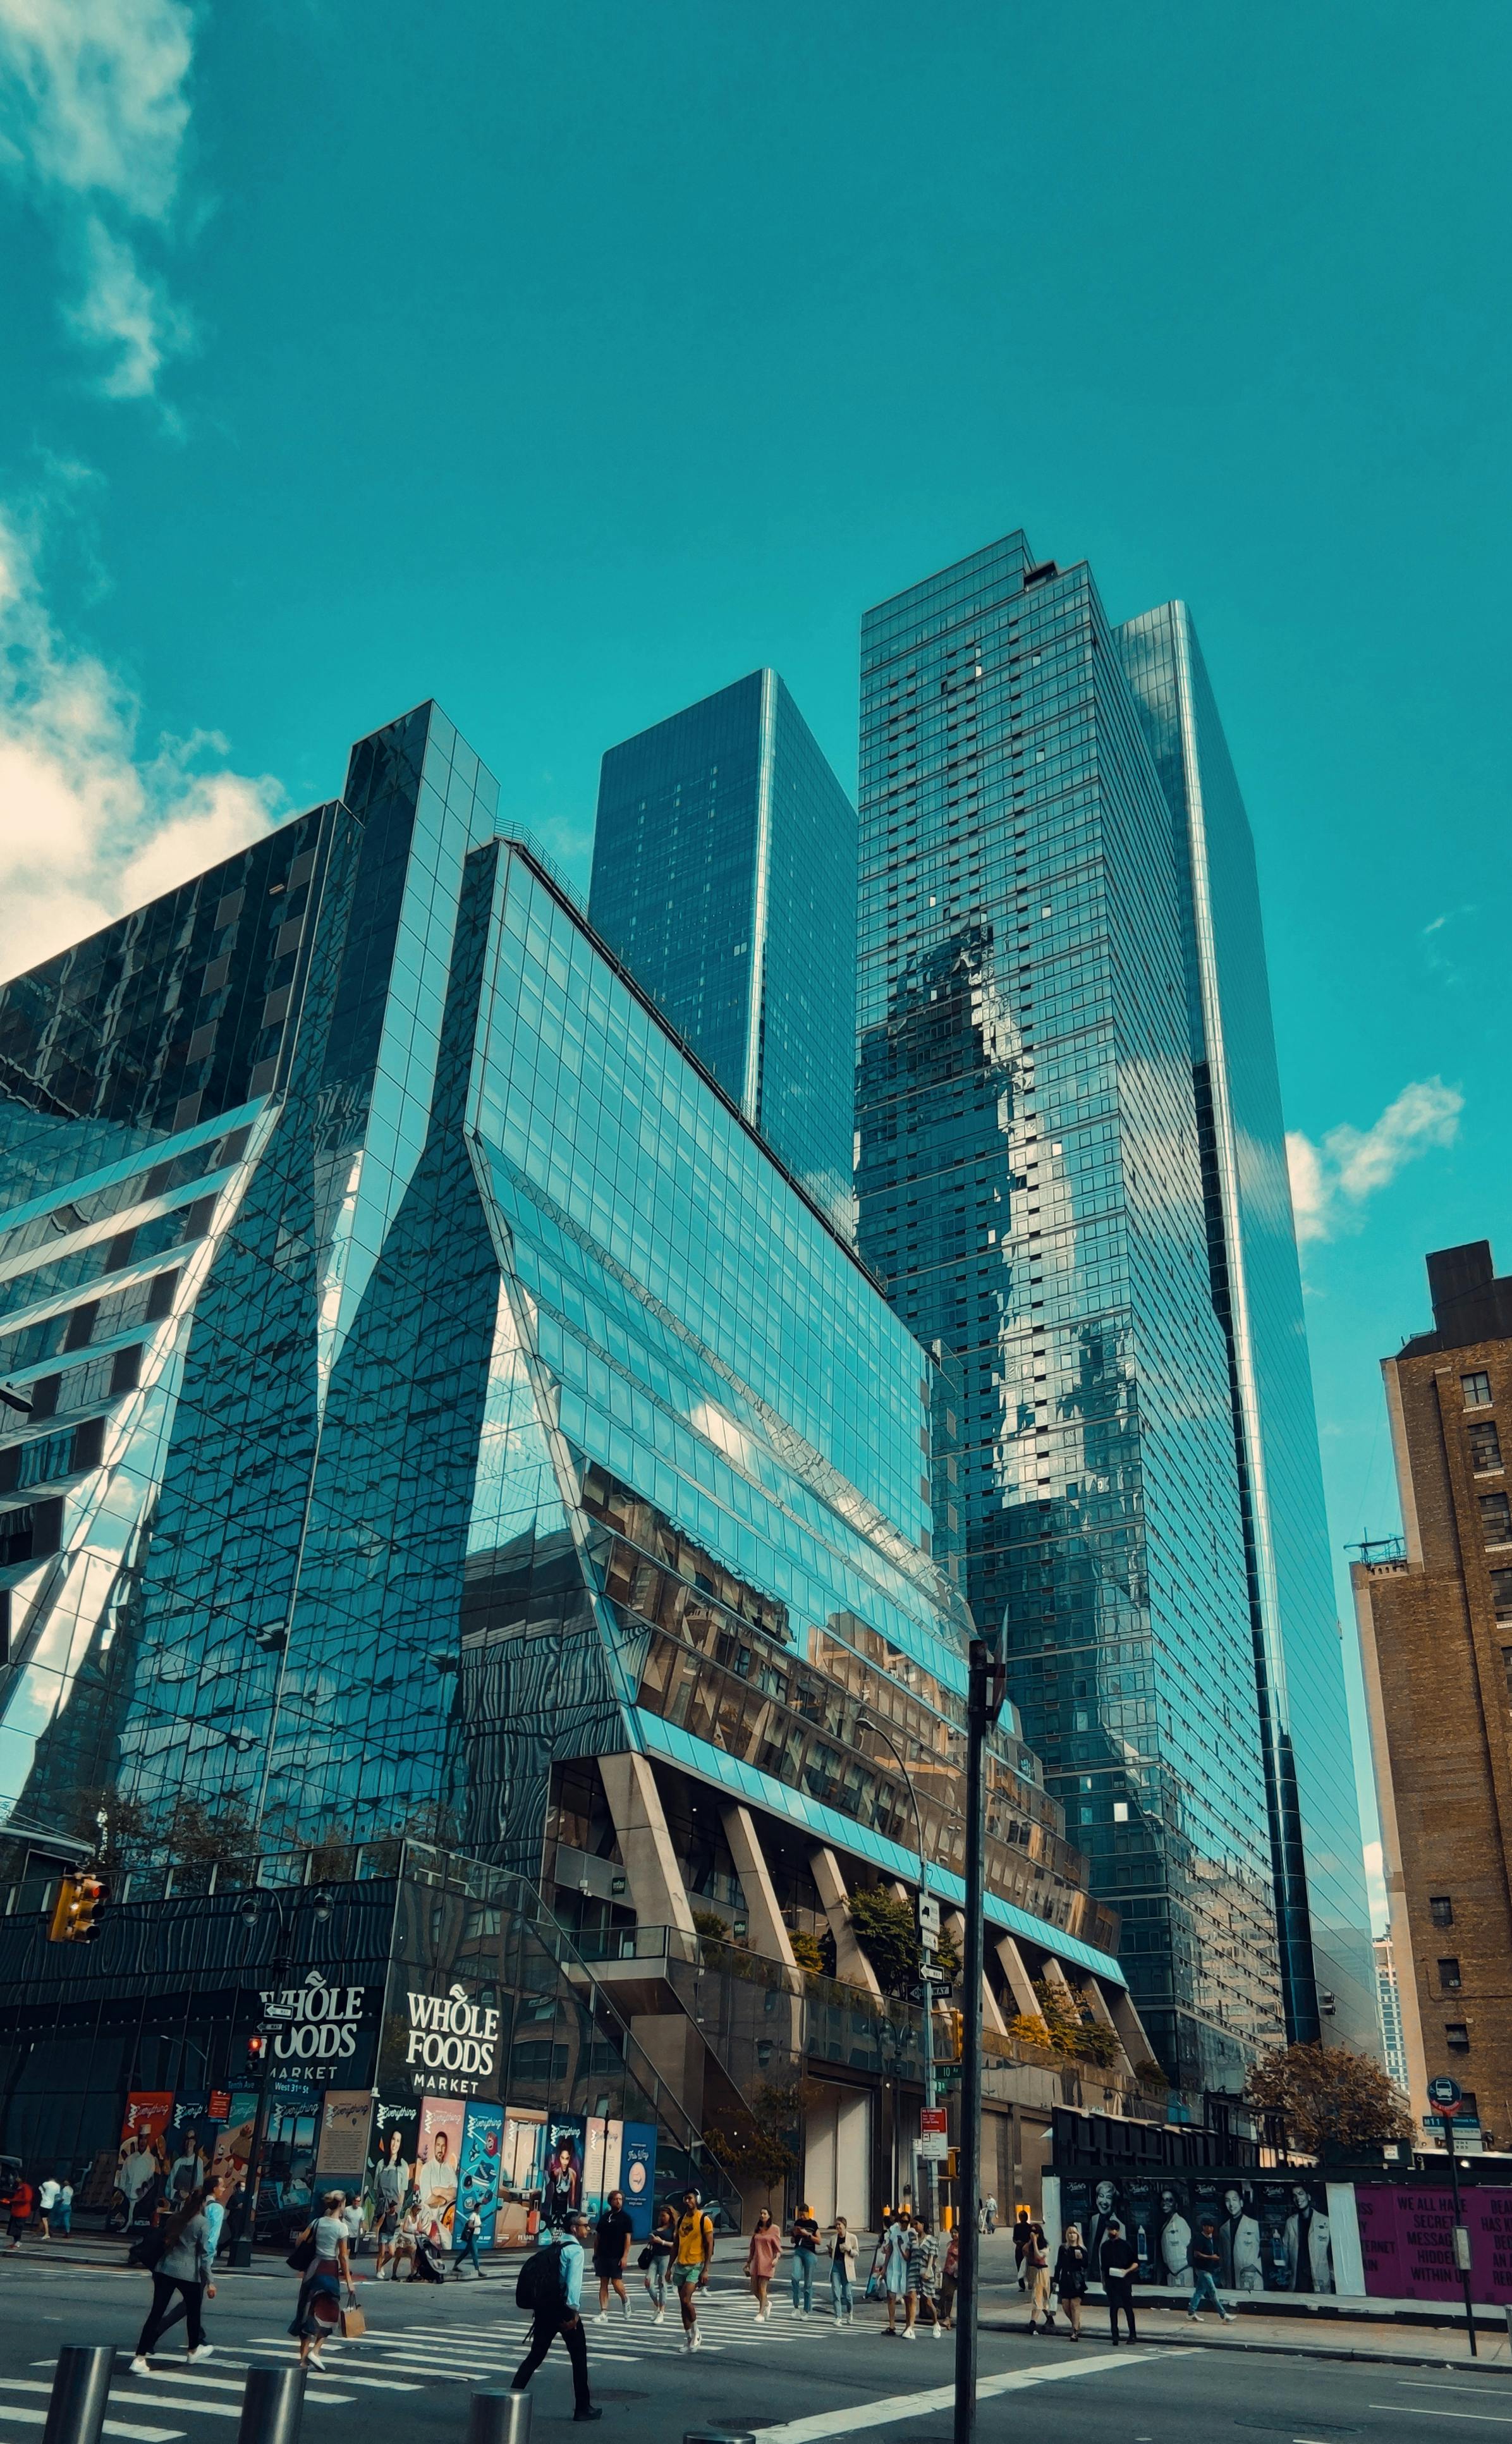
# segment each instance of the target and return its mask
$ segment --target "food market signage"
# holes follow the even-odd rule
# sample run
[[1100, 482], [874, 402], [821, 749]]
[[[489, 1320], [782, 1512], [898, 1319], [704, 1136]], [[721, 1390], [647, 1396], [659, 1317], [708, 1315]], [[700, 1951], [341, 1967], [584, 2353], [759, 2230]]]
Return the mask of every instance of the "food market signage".
[[378, 1990], [364, 1986], [329, 1983], [319, 1970], [312, 1970], [298, 1986], [260, 1990], [263, 2022], [267, 2029], [273, 2064], [278, 2078], [309, 2084], [338, 2083], [351, 2088], [371, 2076], [372, 2032], [378, 2014]]
[[502, 2017], [499, 2007], [472, 2000], [463, 1983], [455, 1982], [442, 1994], [407, 1990], [403, 1996], [403, 2069], [416, 2092], [436, 2096], [475, 2097], [495, 2083]]

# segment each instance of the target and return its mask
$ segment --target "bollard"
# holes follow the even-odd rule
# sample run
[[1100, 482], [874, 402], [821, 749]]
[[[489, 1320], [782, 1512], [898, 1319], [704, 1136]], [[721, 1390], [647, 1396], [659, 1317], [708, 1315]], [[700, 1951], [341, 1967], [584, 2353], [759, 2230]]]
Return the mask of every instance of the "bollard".
[[60, 2351], [45, 2425], [44, 2444], [99, 2444], [117, 2353], [112, 2346], [66, 2346]]
[[473, 2392], [470, 2403], [467, 2444], [528, 2444], [531, 2419], [531, 2403], [528, 2392], [498, 2388], [483, 2388]]
[[300, 2365], [252, 2368], [247, 2374], [236, 2444], [298, 2444], [304, 2397], [305, 2370]]
[[754, 2434], [749, 2431], [733, 2431], [721, 2428], [707, 2427], [685, 2432], [684, 2444], [756, 2444]]

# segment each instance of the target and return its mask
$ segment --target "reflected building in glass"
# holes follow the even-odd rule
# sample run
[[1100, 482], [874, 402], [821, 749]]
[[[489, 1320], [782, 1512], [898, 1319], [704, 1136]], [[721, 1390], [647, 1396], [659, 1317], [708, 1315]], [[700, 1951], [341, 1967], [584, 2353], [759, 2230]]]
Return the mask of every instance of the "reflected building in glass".
[[[358, 744], [341, 795], [0, 991], [0, 1590], [7, 1628], [0, 1706], [0, 1877], [11, 1894], [0, 2079], [54, 2098], [47, 2145], [74, 2108], [49, 2048], [62, 2000], [92, 2028], [157, 1995], [175, 2026], [202, 2027], [188, 1953], [168, 1944], [176, 1892], [369, 1876], [417, 1841], [523, 1880], [537, 1950], [614, 1991], [643, 2094], [660, 2083], [690, 2137], [739, 2119], [760, 2082], [827, 2081], [805, 2123], [805, 2184], [817, 2206], [869, 2217], [909, 2151], [923, 2043], [918, 2011], [883, 1996], [849, 1913], [856, 1894], [930, 1882], [960, 1935], [966, 1603], [937, 1547], [949, 1538], [946, 1459], [931, 1467], [939, 1372], [810, 1193], [592, 929], [538, 852], [500, 830], [495, 784], [430, 705]], [[1042, 2129], [1043, 2099], [1009, 2024], [1052, 2000], [1069, 2011], [1087, 2101], [1138, 2105], [1147, 2049], [1105, 1908], [1011, 1708], [990, 1754], [988, 2083], [1001, 2194], [1021, 2167], [1020, 2107]], [[106, 1938], [76, 1959], [28, 1951], [59, 1862], [103, 1826], [112, 1866]], [[200, 2046], [210, 2086], [232, 2083], [241, 2004], [254, 2020], [267, 1931], [242, 1975], [223, 1946], [204, 1966], [235, 1990]], [[128, 2084], [173, 2085], [118, 2031]], [[137, 1965], [120, 1993], [109, 1983], [114, 1940]]]
[[[959, 1451], [949, 1459], [972, 1611], [1006, 1646], [1011, 1689], [1102, 1895], [1118, 1907], [1130, 1983], [1174, 2085], [1233, 2089], [1258, 2046], [1318, 2032], [1321, 1983], [1327, 2030], [1372, 2044], [1369, 1937], [1337, 1633], [1334, 1620], [1249, 833], [1184, 613], [1173, 609], [1122, 631], [1106, 619], [1089, 570], [1038, 562], [1017, 533], [880, 605], [863, 622], [857, 1194], [860, 1247], [913, 1330], [956, 1353], [965, 1379]], [[1308, 1878], [1317, 1885], [1318, 1968], [1309, 1947]]]
[[589, 907], [590, 919], [730, 1096], [841, 1229], [851, 1230], [857, 827], [855, 811], [777, 673], [763, 669], [608, 750], [602, 760]]

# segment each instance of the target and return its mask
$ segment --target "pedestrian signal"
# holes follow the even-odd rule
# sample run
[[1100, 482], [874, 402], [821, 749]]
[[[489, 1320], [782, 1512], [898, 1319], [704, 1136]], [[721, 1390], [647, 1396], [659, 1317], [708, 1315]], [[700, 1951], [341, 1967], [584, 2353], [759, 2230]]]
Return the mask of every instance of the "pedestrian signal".
[[62, 1879], [49, 1927], [49, 1941], [90, 1941], [98, 1933], [97, 1918], [106, 1900], [106, 1888], [101, 1879], [91, 1873]]
[[263, 2033], [253, 2033], [247, 2038], [247, 2060], [249, 2068], [255, 2071], [261, 2068], [267, 2059], [269, 2039]]
[[959, 2178], [959, 2148], [951, 2146], [948, 2152], [946, 2168], [947, 2177], [953, 2182]]

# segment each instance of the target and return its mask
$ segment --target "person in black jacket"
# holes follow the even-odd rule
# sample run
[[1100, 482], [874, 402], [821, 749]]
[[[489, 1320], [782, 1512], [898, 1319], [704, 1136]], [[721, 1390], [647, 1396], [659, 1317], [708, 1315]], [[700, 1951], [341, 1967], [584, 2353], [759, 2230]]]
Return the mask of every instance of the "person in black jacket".
[[1054, 2286], [1068, 2321], [1071, 2339], [1080, 2339], [1081, 2306], [1087, 2286], [1088, 2252], [1082, 2244], [1079, 2228], [1073, 2223], [1066, 2231], [1058, 2253], [1054, 2273]]
[[1121, 2307], [1127, 2324], [1129, 2341], [1132, 2345], [1137, 2340], [1133, 2301], [1133, 2283], [1138, 2271], [1138, 2256], [1131, 2239], [1125, 2236], [1121, 2224], [1116, 2218], [1110, 2222], [1101, 2250], [1099, 2269], [1109, 2308], [1112, 2342], [1116, 2347], [1119, 2341], [1118, 2319]]

